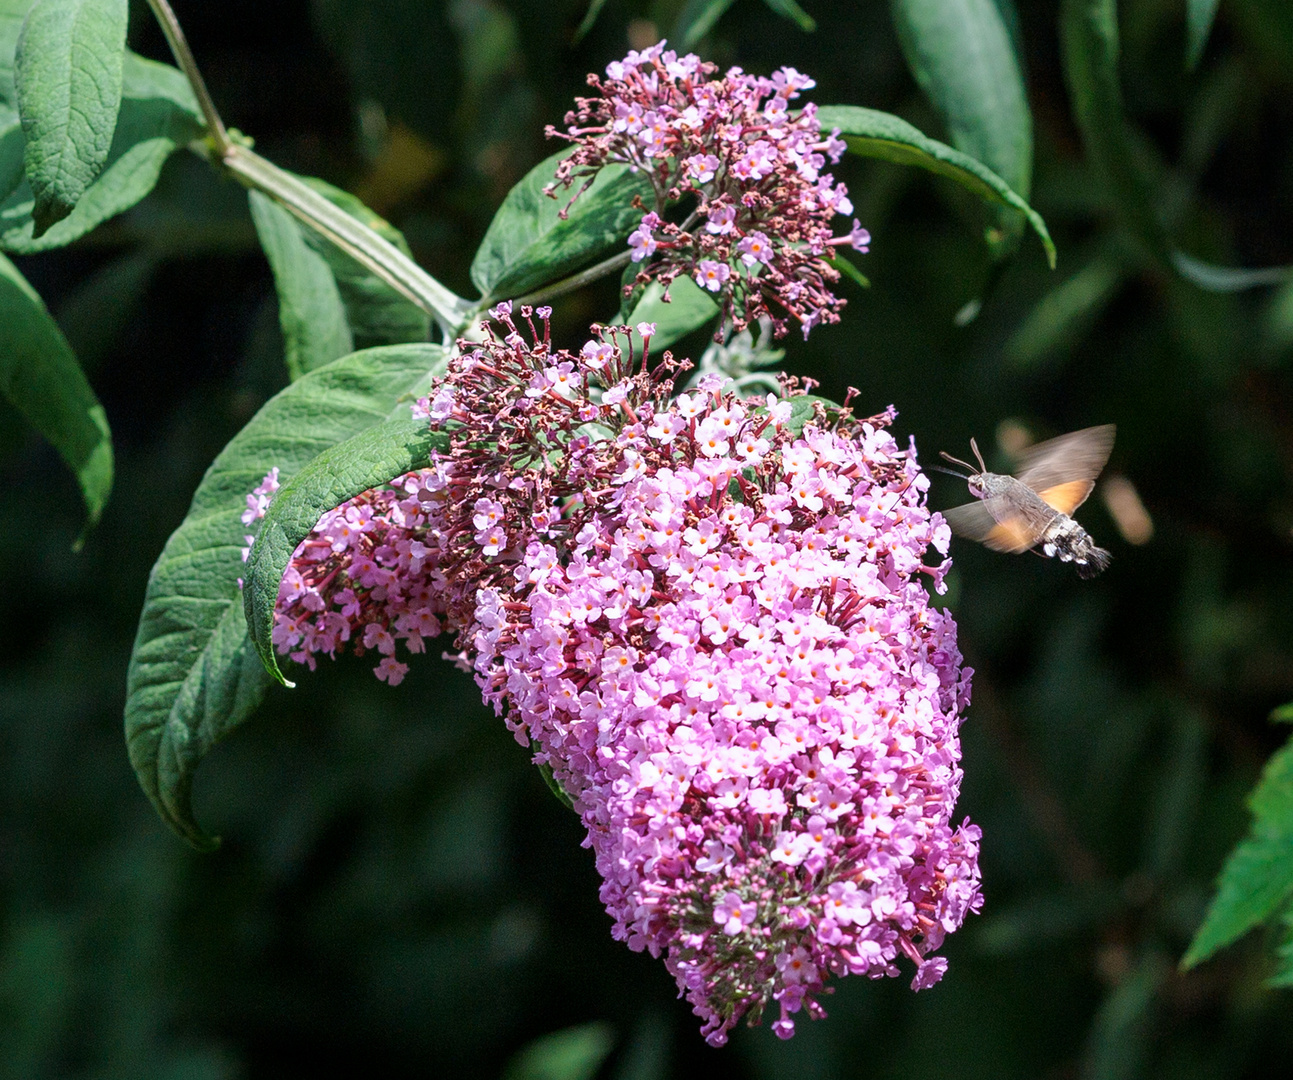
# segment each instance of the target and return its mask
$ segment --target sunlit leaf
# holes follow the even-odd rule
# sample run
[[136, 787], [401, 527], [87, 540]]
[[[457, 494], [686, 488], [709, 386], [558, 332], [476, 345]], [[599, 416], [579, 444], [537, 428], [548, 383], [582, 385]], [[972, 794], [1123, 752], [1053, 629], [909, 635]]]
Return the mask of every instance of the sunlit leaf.
[[105, 167], [122, 99], [123, 64], [128, 13], [128, 0], [39, 0], [29, 12], [18, 42], [14, 68], [17, 103], [26, 141], [25, 172], [33, 193], [34, 236], [38, 237], [59, 220], [65, 219]]
[[343, 442], [333, 445], [303, 466], [279, 491], [256, 532], [256, 541], [247, 567], [244, 606], [249, 635], [267, 671], [286, 685], [272, 643], [273, 615], [281, 580], [296, 548], [326, 512], [352, 497], [427, 464], [432, 449], [448, 443], [445, 434], [431, 431], [426, 420], [414, 420], [402, 409], [399, 415], [362, 431]]
[[823, 106], [817, 110], [823, 132], [837, 127], [845, 137], [851, 151], [860, 155], [902, 164], [913, 165], [953, 179], [984, 199], [1022, 212], [1041, 240], [1051, 267], [1055, 264], [1055, 248], [1042, 217], [998, 175], [982, 163], [962, 152], [926, 136], [911, 124], [889, 113], [855, 106]]
[[56, 449], [77, 477], [88, 514], [87, 529], [98, 520], [111, 491], [114, 470], [112, 444], [106, 415], [62, 332], [47, 311], [41, 299], [7, 258], [0, 254], [0, 391]]
[[187, 517], [168, 541], [151, 574], [128, 673], [125, 724], [129, 755], [140, 783], [166, 823], [195, 845], [209, 848], [214, 842], [194, 822], [190, 801], [194, 771], [213, 746], [251, 715], [271, 681], [248, 639], [239, 580], [246, 572], [241, 553], [251, 529], [241, 521], [247, 496], [273, 466], [285, 483], [324, 451], [399, 414], [408, 415], [408, 401], [429, 384], [430, 373], [443, 367], [444, 350], [434, 345], [406, 345], [354, 353], [303, 376], [270, 400], [216, 458], [196, 492]]
[[1186, 969], [1202, 962], [1285, 908], [1293, 896], [1293, 740], [1271, 757], [1248, 800], [1253, 819], [1248, 836], [1235, 847], [1221, 872], [1215, 898], [1181, 963]]
[[[631, 313], [624, 321], [631, 328], [642, 322], [656, 323], [656, 332], [651, 341], [651, 349], [657, 350], [667, 347], [686, 335], [706, 324], [718, 314], [719, 308], [708, 293], [699, 287], [691, 277], [679, 276], [669, 287], [670, 302], [664, 302], [664, 289], [656, 281], [648, 285]], [[640, 347], [641, 341], [635, 334], [635, 347]]]
[[335, 279], [324, 257], [308, 244], [295, 218], [266, 195], [253, 190], [249, 195], [251, 214], [274, 276], [286, 362], [290, 378], [294, 379], [353, 351], [353, 342], [344, 307]]
[[578, 197], [564, 220], [559, 216], [582, 181], [578, 181], [569, 191], [557, 191], [555, 199], [544, 194], [542, 189], [553, 181], [557, 166], [568, 151], [562, 151], [540, 163], [512, 188], [494, 217], [471, 266], [471, 279], [484, 297], [493, 300], [521, 294], [573, 272], [614, 247], [626, 248], [627, 235], [640, 221], [643, 213], [630, 205], [636, 194], [651, 206], [651, 185], [645, 174], [622, 165], [605, 166], [589, 189]]

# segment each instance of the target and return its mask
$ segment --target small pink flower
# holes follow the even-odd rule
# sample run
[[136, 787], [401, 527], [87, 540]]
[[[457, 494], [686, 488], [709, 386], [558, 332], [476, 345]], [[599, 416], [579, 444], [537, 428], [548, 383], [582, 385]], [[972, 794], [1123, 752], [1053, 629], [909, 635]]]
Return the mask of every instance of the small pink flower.
[[699, 285], [711, 292], [718, 292], [729, 279], [731, 275], [730, 267], [725, 263], [718, 262], [714, 260], [701, 260], [693, 276]]

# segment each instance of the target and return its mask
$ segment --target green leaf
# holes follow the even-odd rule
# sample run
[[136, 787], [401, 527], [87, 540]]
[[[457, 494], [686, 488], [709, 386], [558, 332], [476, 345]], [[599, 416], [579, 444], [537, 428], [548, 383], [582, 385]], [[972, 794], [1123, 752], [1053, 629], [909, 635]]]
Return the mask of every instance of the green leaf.
[[24, 139], [18, 114], [7, 105], [0, 103], [0, 202], [8, 197], [22, 180], [23, 173]]
[[764, 0], [765, 4], [771, 11], [796, 24], [800, 30], [810, 33], [815, 31], [817, 25], [815, 19], [810, 15], [794, 0]]
[[[669, 287], [670, 302], [664, 302], [664, 288], [656, 281], [646, 287], [632, 312], [623, 322], [631, 328], [644, 321], [656, 323], [656, 332], [650, 341], [653, 352], [671, 345], [682, 337], [704, 325], [718, 314], [719, 308], [708, 293], [697, 285], [691, 277], [679, 276]], [[641, 348], [641, 339], [634, 332], [634, 349]]]
[[585, 15], [574, 35], [574, 43], [579, 43], [591, 30], [607, 0], [591, 0]]
[[194, 496], [188, 515], [169, 539], [150, 576], [128, 675], [125, 729], [130, 758], [142, 786], [163, 819], [182, 836], [201, 848], [215, 844], [193, 820], [190, 801], [194, 770], [213, 746], [250, 716], [271, 681], [248, 639], [238, 578], [247, 572], [240, 555], [250, 528], [241, 521], [247, 496], [273, 466], [285, 482], [326, 449], [407, 409], [405, 402], [429, 385], [429, 372], [444, 367], [444, 349], [433, 345], [408, 345], [358, 352], [303, 376], [271, 399], [215, 459]]
[[823, 130], [838, 128], [845, 137], [851, 151], [860, 155], [907, 165], [913, 165], [953, 179], [984, 199], [1022, 212], [1041, 240], [1051, 267], [1055, 265], [1055, 248], [1042, 217], [997, 174], [973, 157], [926, 136], [912, 125], [892, 114], [856, 106], [822, 106], [817, 114]]
[[1120, 45], [1115, 0], [1062, 0], [1060, 21], [1062, 56], [1074, 114], [1089, 158], [1105, 188], [1110, 207], [1147, 257], [1165, 266], [1169, 248], [1156, 214], [1153, 190], [1135, 154], [1124, 116], [1117, 66]]
[[558, 216], [582, 181], [577, 181], [568, 192], [558, 191], [555, 200], [541, 190], [552, 181], [558, 164], [570, 151], [562, 151], [541, 162], [513, 187], [495, 215], [471, 266], [471, 279], [488, 302], [519, 295], [568, 275], [612, 248], [625, 244], [628, 233], [639, 223], [644, 213], [631, 205], [634, 195], [641, 195], [650, 206], [651, 185], [643, 171], [631, 172], [627, 166], [611, 165], [603, 168], [589, 189], [578, 197], [564, 221]]
[[1253, 820], [1249, 835], [1234, 848], [1220, 874], [1217, 893], [1180, 966], [1192, 968], [1286, 907], [1293, 896], [1293, 739], [1269, 759], [1261, 778], [1248, 799]]
[[573, 800], [557, 780], [550, 765], [546, 763], [538, 763], [537, 767], [547, 787], [557, 800], [568, 809], [575, 810]]
[[677, 19], [672, 37], [682, 43], [683, 48], [688, 49], [704, 38], [727, 10], [731, 7], [734, 0], [688, 0]]
[[0, 101], [16, 110], [16, 94], [14, 82], [14, 59], [19, 37], [28, 12], [36, 0], [0, 0]]
[[841, 255], [837, 253], [825, 260], [833, 268], [862, 288], [870, 288], [871, 282], [856, 266], [851, 260]]
[[292, 215], [262, 193], [251, 190], [249, 197], [252, 218], [273, 273], [278, 300], [286, 363], [292, 380], [353, 351], [353, 341], [336, 280], [325, 258], [308, 244], [302, 229]]
[[614, 1030], [610, 1024], [603, 1022], [594, 1022], [543, 1036], [522, 1049], [504, 1070], [504, 1080], [592, 1080], [614, 1046], [615, 1042]]
[[1087, 1080], [1135, 1080], [1148, 1074], [1146, 1068], [1155, 1032], [1152, 1013], [1162, 987], [1169, 974], [1169, 966], [1161, 955], [1147, 951], [1126, 976], [1108, 991], [1091, 1025], [1081, 1075]]
[[1293, 907], [1286, 909], [1282, 920], [1283, 926], [1280, 944], [1276, 948], [1277, 965], [1275, 973], [1266, 980], [1264, 985], [1269, 988], [1293, 988]]
[[37, 236], [33, 216], [35, 200], [30, 184], [24, 179], [0, 206], [0, 249], [24, 255], [63, 246], [84, 235], [104, 221], [136, 204], [153, 189], [163, 164], [175, 149], [201, 136], [203, 130], [197, 107], [186, 81], [177, 69], [127, 53], [123, 70], [123, 99], [105, 166], [95, 182], [85, 192], [70, 214], [42, 234]]
[[1220, 0], [1186, 0], [1187, 47], [1186, 52], [1186, 70], [1192, 70], [1197, 67], [1209, 37]]
[[72, 350], [36, 292], [7, 258], [0, 254], [0, 388], [10, 401], [53, 446], [77, 477], [88, 513], [87, 530], [97, 522], [111, 492], [113, 480], [113, 454], [110, 433], [105, 412], [89, 385]]
[[[429, 338], [431, 321], [429, 313], [379, 278], [351, 256], [311, 229], [303, 229], [306, 240], [326, 261], [335, 279], [343, 303], [356, 348], [422, 342]], [[303, 177], [304, 182], [341, 209], [377, 233], [408, 257], [413, 257], [402, 233], [352, 194], [313, 177]]]
[[296, 549], [318, 522], [321, 516], [346, 500], [428, 463], [431, 449], [448, 444], [444, 433], [430, 431], [426, 420], [414, 420], [401, 410], [401, 415], [360, 432], [344, 442], [331, 446], [305, 465], [279, 490], [260, 524], [247, 568], [244, 607], [250, 637], [267, 671], [285, 685], [291, 685], [281, 673], [271, 640], [274, 610], [282, 577]]
[[1073, 275], [1041, 298], [1008, 340], [1002, 352], [1007, 363], [1019, 369], [1033, 368], [1043, 361], [1065, 355], [1079, 343], [1125, 282], [1128, 272], [1122, 261], [1112, 254], [1098, 254]]
[[1024, 199], [1030, 193], [1033, 155], [1032, 124], [1022, 72], [1009, 27], [999, 3], [1011, 6], [1008, 0], [891, 0], [891, 11], [903, 53], [917, 82], [944, 120], [953, 146], [988, 166]]
[[68, 215], [101, 172], [107, 160], [121, 104], [128, 0], [39, 0], [29, 12], [18, 41], [14, 70], [17, 101], [26, 141], [25, 170], [34, 195], [33, 218], [37, 237]]

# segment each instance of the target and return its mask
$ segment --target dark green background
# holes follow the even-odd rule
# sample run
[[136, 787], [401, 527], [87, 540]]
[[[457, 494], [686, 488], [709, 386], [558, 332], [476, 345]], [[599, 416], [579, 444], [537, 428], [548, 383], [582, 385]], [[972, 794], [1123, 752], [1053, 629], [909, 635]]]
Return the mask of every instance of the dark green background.
[[[852, 384], [867, 412], [896, 403], [900, 439], [915, 434], [925, 462], [1016, 419], [1040, 437], [1095, 422], [1120, 426], [1111, 468], [1135, 482], [1157, 528], [1148, 546], [1126, 545], [1097, 497], [1080, 516], [1115, 556], [1111, 570], [1089, 584], [1050, 560], [996, 555], [958, 543], [950, 598], [976, 678], [964, 734], [964, 812], [983, 827], [984, 913], [948, 942], [948, 978], [917, 998], [903, 980], [838, 982], [826, 1019], [781, 1045], [767, 1029], [739, 1031], [724, 1051], [706, 1049], [661, 964], [613, 942], [577, 821], [554, 800], [468, 678], [430, 656], [394, 691], [375, 682], [366, 662], [342, 661], [270, 695], [257, 718], [211, 757], [196, 782], [199, 820], [225, 837], [219, 853], [200, 857], [164, 830], [131, 776], [120, 731], [126, 665], [148, 571], [212, 456], [285, 380], [272, 284], [240, 192], [192, 156], [178, 155], [152, 198], [70, 250], [20, 261], [80, 354], [113, 425], [120, 471], [111, 506], [81, 554], [71, 553], [83, 512], [71, 477], [9, 410], [0, 415], [0, 552], [5, 613], [0, 630], [0, 1077], [301, 1078], [356, 1070], [385, 1077], [499, 1076], [518, 1049], [545, 1033], [599, 1019], [613, 1024], [618, 1047], [599, 1075], [624, 1080], [676, 1077], [1234, 1077], [1279, 1075], [1293, 1060], [1289, 993], [1262, 990], [1269, 946], [1258, 934], [1187, 976], [1175, 972], [1225, 853], [1248, 825], [1242, 798], [1283, 736], [1265, 715], [1293, 695], [1293, 285], [1219, 296], [1131, 261], [1105, 303], [1081, 310], [1023, 364], [1017, 334], [1038, 301], [1098, 256], [1126, 249], [1088, 171], [1060, 73], [1055, 2], [1022, 3], [1020, 15], [1038, 153], [1033, 198], [1060, 246], [1053, 274], [1030, 236], [1011, 263], [994, 270], [981, 235], [989, 216], [958, 188], [913, 170], [852, 160], [838, 168], [875, 239], [841, 325], [788, 343], [787, 365], [838, 398]], [[362, 191], [386, 126], [400, 122], [441, 153], [441, 171], [385, 209], [432, 273], [466, 295], [469, 258], [507, 188], [546, 153], [541, 124], [559, 121], [586, 73], [625, 53], [631, 19], [670, 24], [677, 6], [610, 0], [587, 40], [573, 44], [584, 1], [437, 4], [428, 0], [187, 3], [174, 3], [225, 117], [277, 163]], [[1124, 94], [1150, 155], [1170, 163], [1158, 195], [1183, 200], [1177, 237], [1193, 254], [1237, 266], [1293, 263], [1293, 15], [1284, 0], [1225, 0], [1199, 71], [1184, 71], [1184, 0], [1126, 0], [1122, 16]], [[818, 78], [814, 100], [886, 108], [942, 135], [903, 62], [885, 3], [805, 3], [820, 27], [807, 36], [754, 0], [738, 0], [708, 43], [710, 57], [762, 73], [788, 63]], [[566, 345], [617, 306], [613, 283], [563, 302], [555, 320]], [[141, 4], [132, 14], [132, 46], [165, 59], [165, 45]], [[964, 487], [937, 477], [933, 504], [962, 502]], [[977, 296], [983, 313], [963, 328], [953, 318]]]

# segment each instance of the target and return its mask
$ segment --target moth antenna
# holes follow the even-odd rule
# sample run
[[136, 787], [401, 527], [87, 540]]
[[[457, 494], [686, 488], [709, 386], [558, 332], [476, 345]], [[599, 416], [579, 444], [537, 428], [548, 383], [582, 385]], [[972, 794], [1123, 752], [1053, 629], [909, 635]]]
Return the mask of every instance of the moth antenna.
[[[956, 458], [944, 451], [940, 451], [940, 456], [946, 460], [962, 467], [966, 469], [972, 476], [976, 471], [972, 465], [960, 459]], [[954, 475], [961, 475], [959, 474], [951, 474]]]
[[977, 445], [976, 441], [972, 436], [970, 443], [975, 456], [979, 464], [981, 472], [987, 472], [986, 465]]

